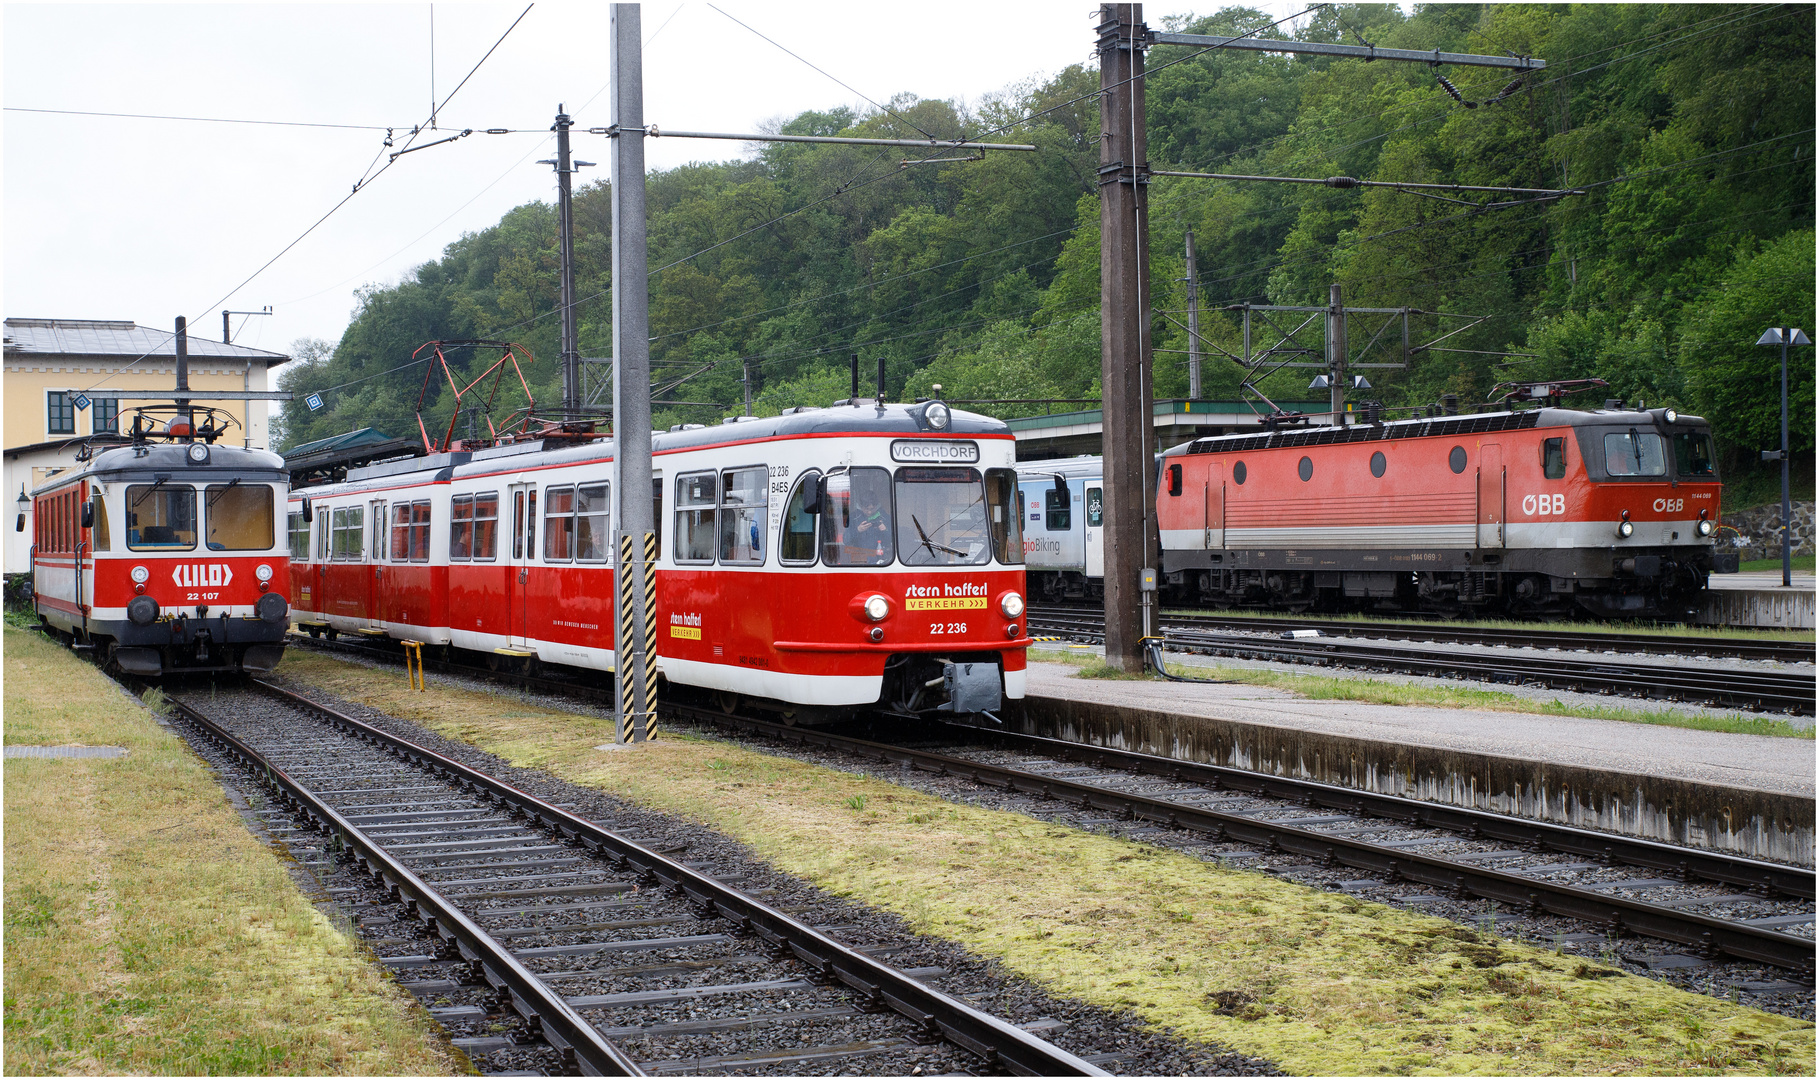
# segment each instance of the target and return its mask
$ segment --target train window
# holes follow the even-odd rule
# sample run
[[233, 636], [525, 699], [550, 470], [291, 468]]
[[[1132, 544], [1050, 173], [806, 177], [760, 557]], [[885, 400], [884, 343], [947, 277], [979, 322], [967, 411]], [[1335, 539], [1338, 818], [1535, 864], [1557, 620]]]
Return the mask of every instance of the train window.
[[1455, 446], [1450, 450], [1448, 461], [1449, 467], [1454, 474], [1462, 474], [1467, 464], [1467, 454], [1462, 446]]
[[726, 470], [721, 474], [719, 525], [719, 557], [722, 563], [752, 565], [764, 563], [763, 539], [768, 531], [768, 466]]
[[812, 565], [816, 560], [815, 541], [816, 516], [806, 511], [808, 482], [820, 478], [819, 470], [810, 470], [799, 478], [783, 512], [779, 550], [780, 562], [789, 565]]
[[975, 565], [985, 562], [989, 555], [988, 518], [980, 472], [971, 468], [903, 467], [896, 471], [897, 543], [905, 566], [948, 565]]
[[1044, 492], [1044, 526], [1047, 531], [1068, 531], [1071, 527], [1071, 506], [1069, 493], [1048, 487]]
[[364, 507], [354, 506], [334, 509], [332, 519], [332, 559], [339, 561], [359, 561], [364, 549]]
[[1086, 492], [1086, 503], [1087, 527], [1097, 528], [1103, 526], [1103, 489], [1098, 487], [1089, 487]]
[[1605, 434], [1603, 439], [1607, 473], [1611, 476], [1661, 476], [1667, 474], [1663, 440], [1657, 433], [1641, 432], [1633, 428], [1626, 432], [1613, 432]]
[[111, 551], [110, 530], [104, 497], [98, 493], [91, 497], [93, 505], [93, 521], [91, 550], [97, 552]]
[[1370, 462], [1370, 470], [1373, 476], [1379, 478], [1384, 476], [1387, 466], [1386, 456], [1381, 451], [1373, 452]]
[[1565, 474], [1565, 437], [1544, 439], [1542, 449], [1542, 461], [1544, 469], [1544, 477], [1550, 479], [1562, 479]]
[[1678, 477], [1704, 477], [1711, 478], [1716, 476], [1714, 457], [1710, 437], [1702, 433], [1676, 433], [1673, 438]]
[[287, 539], [290, 558], [301, 562], [307, 559], [309, 552], [309, 523], [304, 520], [302, 513], [298, 511], [287, 514]]
[[211, 550], [269, 550], [275, 542], [275, 495], [270, 487], [260, 484], [243, 484], [236, 481], [223, 485], [211, 485], [206, 488], [205, 504], [208, 516], [206, 546]]
[[575, 488], [571, 486], [549, 487], [545, 492], [544, 561], [557, 562], [572, 561], [575, 549], [574, 536], [574, 514]]
[[676, 518], [675, 559], [678, 563], [712, 563], [714, 556], [718, 477], [713, 471], [679, 476], [676, 480], [675, 514]]
[[609, 524], [609, 484], [579, 486], [577, 490], [575, 507], [576, 559], [585, 562], [604, 562], [609, 560], [612, 549], [612, 539]]
[[324, 562], [328, 560], [330, 553], [330, 513], [325, 509], [320, 509], [314, 515], [317, 540], [316, 558], [317, 562]]
[[882, 468], [862, 467], [831, 474], [826, 478], [821, 516], [821, 559], [828, 565], [853, 565], [878, 566], [891, 564], [895, 554], [891, 514], [889, 473]]
[[473, 496], [471, 558], [476, 561], [494, 561], [497, 553], [497, 532], [499, 512], [499, 496], [496, 491]]
[[189, 550], [196, 546], [196, 520], [195, 489], [187, 486], [173, 486], [161, 481], [151, 485], [132, 485], [127, 488], [127, 546], [134, 550]]
[[1020, 565], [1024, 563], [1021, 521], [1015, 471], [1010, 469], [993, 469], [986, 472], [986, 499], [990, 520], [992, 554], [998, 562], [1008, 565]]
[[1241, 486], [1245, 483], [1247, 476], [1247, 469], [1245, 464], [1241, 459], [1233, 464], [1231, 475], [1235, 483]]
[[467, 561], [471, 559], [473, 550], [475, 497], [471, 495], [451, 497], [451, 515], [449, 557], [451, 561]]
[[427, 501], [418, 501], [410, 503], [393, 503], [392, 559], [396, 561], [429, 562], [429, 539], [431, 512], [431, 504]]
[[1314, 471], [1313, 464], [1311, 457], [1303, 456], [1299, 461], [1297, 470], [1300, 479], [1305, 482], [1310, 481]]

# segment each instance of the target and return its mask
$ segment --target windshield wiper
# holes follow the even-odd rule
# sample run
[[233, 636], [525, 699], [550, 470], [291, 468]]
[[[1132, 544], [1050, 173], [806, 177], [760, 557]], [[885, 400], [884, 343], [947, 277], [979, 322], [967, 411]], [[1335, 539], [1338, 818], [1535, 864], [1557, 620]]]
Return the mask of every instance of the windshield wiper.
[[920, 524], [916, 517], [911, 514], [912, 523], [920, 536], [922, 545], [930, 548], [931, 552], [938, 550], [960, 558], [966, 558], [968, 553], [933, 541]]
[[147, 498], [170, 479], [170, 474], [166, 473], [155, 474], [155, 483], [135, 498], [132, 504], [134, 510]]
[[242, 478], [236, 476], [218, 492], [212, 495], [207, 502], [207, 507], [212, 510], [213, 506], [226, 494], [228, 490], [242, 482]]

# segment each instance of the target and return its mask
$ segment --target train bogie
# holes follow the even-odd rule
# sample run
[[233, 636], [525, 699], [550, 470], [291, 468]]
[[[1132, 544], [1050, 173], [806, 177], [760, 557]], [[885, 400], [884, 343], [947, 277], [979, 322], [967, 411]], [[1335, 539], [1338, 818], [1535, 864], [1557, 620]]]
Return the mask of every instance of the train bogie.
[[96, 651], [124, 672], [149, 676], [186, 672], [269, 671], [281, 658], [288, 625], [288, 564], [276, 521], [288, 487], [282, 459], [274, 454], [190, 439], [145, 442], [97, 453], [78, 470], [51, 479], [34, 494], [33, 601], [45, 629], [80, 649]]
[[[990, 672], [999, 697], [1022, 697], [1024, 662], [1022, 541], [1016, 516], [1012, 439], [1000, 422], [934, 407], [867, 403], [660, 434], [653, 443], [658, 666], [666, 682], [722, 701], [747, 700], [802, 716], [834, 717], [867, 706], [918, 714], [952, 701], [945, 682], [957, 668]], [[618, 476], [610, 440], [556, 444], [531, 441], [354, 471], [345, 483], [292, 493], [293, 571], [301, 625], [315, 633], [358, 633], [444, 644], [513, 663], [538, 662], [606, 672], [617, 666], [614, 594], [619, 561], [611, 509]]]

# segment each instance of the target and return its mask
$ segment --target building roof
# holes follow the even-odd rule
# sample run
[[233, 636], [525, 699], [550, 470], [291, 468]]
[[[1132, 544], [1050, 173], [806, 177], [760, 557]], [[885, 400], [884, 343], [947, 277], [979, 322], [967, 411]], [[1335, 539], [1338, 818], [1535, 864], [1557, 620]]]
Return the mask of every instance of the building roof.
[[[10, 358], [13, 354], [88, 356], [113, 356], [175, 358], [175, 330], [153, 329], [123, 320], [5, 318], [4, 351]], [[268, 368], [288, 361], [289, 355], [219, 342], [196, 335], [193, 326], [186, 343], [189, 357], [263, 361]]]

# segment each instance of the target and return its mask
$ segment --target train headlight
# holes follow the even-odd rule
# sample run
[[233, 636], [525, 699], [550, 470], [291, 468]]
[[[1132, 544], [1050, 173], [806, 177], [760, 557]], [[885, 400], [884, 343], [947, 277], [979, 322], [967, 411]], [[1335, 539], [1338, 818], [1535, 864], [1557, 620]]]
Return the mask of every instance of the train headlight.
[[127, 612], [129, 620], [136, 625], [147, 626], [155, 622], [158, 617], [160, 609], [155, 599], [145, 595], [137, 595], [127, 606]]
[[943, 430], [948, 427], [951, 417], [951, 413], [948, 407], [939, 401], [935, 401], [928, 404], [924, 411], [924, 418], [929, 427], [936, 430]]
[[1716, 528], [1709, 519], [1700, 519], [1696, 525], [1696, 532], [1701, 537], [1706, 537], [1712, 535]]
[[889, 615], [890, 607], [888, 599], [881, 595], [874, 594], [864, 601], [863, 610], [866, 617], [874, 622], [881, 622]]
[[1619, 522], [1616, 530], [1618, 537], [1626, 539], [1632, 536], [1634, 531], [1634, 524], [1630, 521], [1626, 519]]
[[209, 446], [205, 443], [191, 443], [186, 453], [190, 463], [198, 465], [207, 464], [210, 457]]
[[272, 579], [274, 571], [272, 567], [268, 564], [260, 564], [255, 571], [256, 578], [261, 582], [268, 582]]
[[1664, 413], [1665, 422], [1671, 425], [1677, 423], [1679, 416], [1676, 410], [1669, 408]]
[[137, 584], [143, 584], [147, 582], [149, 578], [149, 572], [148, 568], [142, 565], [136, 565], [131, 569], [130, 574], [132, 581]]
[[1000, 600], [1000, 609], [1005, 618], [1016, 619], [1022, 614], [1025, 608], [1025, 604], [1021, 595], [1013, 591], [1005, 594]]

